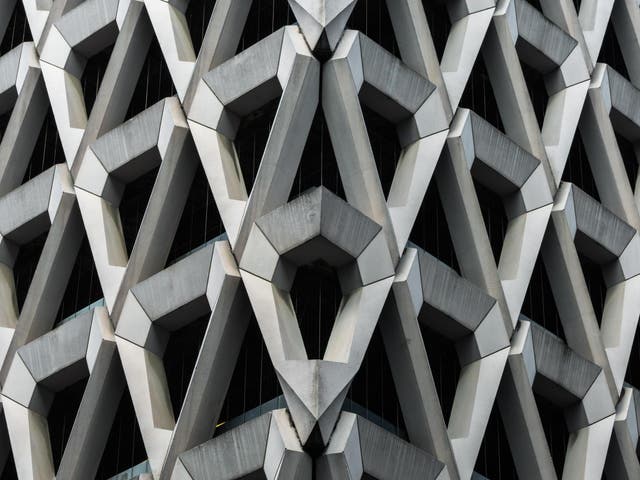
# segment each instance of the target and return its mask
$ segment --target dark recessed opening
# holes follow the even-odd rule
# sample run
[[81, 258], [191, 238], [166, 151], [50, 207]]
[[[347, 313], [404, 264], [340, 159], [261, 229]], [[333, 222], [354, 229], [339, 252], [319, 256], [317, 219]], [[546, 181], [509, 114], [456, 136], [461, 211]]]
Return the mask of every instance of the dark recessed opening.
[[102, 291], [88, 240], [85, 236], [77, 255], [74, 266], [72, 271], [55, 320], [56, 325], [64, 319], [104, 297]]
[[[242, 422], [247, 412], [283, 394], [255, 317], [252, 315], [246, 333], [219, 418], [217, 427], [222, 427], [227, 421], [239, 418]], [[217, 435], [221, 431], [216, 431]]]
[[478, 455], [474, 469], [478, 473], [492, 480], [498, 480], [517, 479], [518, 477], [505, 430], [499, 411], [497, 404], [494, 404], [492, 409], [484, 436]]
[[203, 167], [199, 164], [192, 184], [186, 202], [167, 260], [168, 265], [200, 246], [222, 234], [225, 230], [208, 183]]
[[627, 382], [637, 389], [640, 388], [640, 334], [638, 333], [640, 329], [636, 329], [629, 358], [629, 360], [625, 376], [625, 382]]
[[577, 131], [573, 139], [564, 172], [562, 178], [563, 181], [570, 182], [577, 186], [595, 199], [600, 201], [597, 188], [585, 149], [580, 135]]
[[283, 1], [277, 1], [253, 0], [243, 31], [238, 47], [237, 53], [242, 51], [257, 43], [282, 27], [295, 23], [295, 17], [287, 2]]
[[10, 119], [12, 111], [10, 109], [7, 113], [0, 114], [0, 141], [2, 140]]
[[378, 327], [376, 327], [361, 366], [352, 383], [346, 398], [343, 409], [357, 413], [402, 438], [407, 439], [405, 423], [399, 403], [391, 370], [381, 334]]
[[562, 475], [569, 437], [569, 433], [567, 428], [563, 410], [537, 394], [534, 394], [537, 407], [553, 462], [558, 478]]
[[139, 76], [124, 120], [127, 121], [164, 98], [174, 96], [175, 90], [168, 67], [165, 60], [157, 40], [154, 35]]
[[624, 59], [613, 27], [613, 23], [609, 21], [605, 34], [597, 62], [600, 63], [606, 63], [628, 80], [629, 76], [627, 68], [624, 62]]
[[448, 425], [450, 417], [461, 370], [454, 343], [420, 322], [420, 327], [428, 358], [444, 419]]
[[87, 115], [91, 112], [94, 104], [112, 52], [114, 46], [110, 46], [92, 57], [87, 62], [81, 80], [82, 89], [84, 97]]
[[638, 162], [633, 144], [629, 141], [620, 135], [616, 133], [616, 139], [624, 165], [630, 184], [632, 191], [635, 191], [636, 183], [638, 176]]
[[497, 265], [499, 262], [508, 224], [508, 219], [505, 212], [503, 203], [501, 198], [496, 194], [482, 185], [474, 179], [474, 184], [480, 207], [489, 238], [493, 254]]
[[17, 258], [15, 262], [13, 271], [14, 275], [17, 300], [18, 304], [18, 311], [21, 311], [25, 300], [46, 240], [48, 235], [48, 230], [26, 244], [20, 247]]
[[317, 262], [314, 266], [302, 266], [298, 268], [291, 292], [292, 301], [307, 353], [309, 359], [321, 359], [324, 354], [342, 298], [342, 294], [335, 269], [321, 262]]
[[191, 0], [188, 5], [185, 16], [196, 56], [197, 55], [201, 47], [206, 31], [210, 17], [216, 2], [216, 0]]
[[521, 61], [522, 70], [538, 125], [542, 129], [545, 113], [549, 98], [544, 82], [544, 76], [539, 72]]
[[204, 336], [209, 322], [210, 314], [208, 313], [178, 330], [171, 333], [164, 355], [163, 360], [174, 414], [174, 418], [178, 418], [183, 404]]
[[26, 169], [22, 183], [24, 183], [45, 171], [52, 166], [56, 164], [65, 162], [65, 158], [64, 151], [59, 136], [52, 110], [49, 108], [44, 120], [30, 159]]
[[460, 268], [458, 264], [452, 240], [450, 235], [446, 218], [435, 181], [432, 181], [429, 186], [410, 235], [409, 241], [428, 252], [432, 255], [437, 258], [460, 274]]
[[130, 256], [133, 249], [138, 232], [148, 204], [159, 168], [160, 167], [156, 167], [132, 182], [126, 185], [119, 207], [120, 214], [124, 237], [128, 255]]
[[275, 99], [243, 118], [234, 143], [236, 148], [237, 153], [247, 192], [251, 192], [255, 178], [257, 174], [279, 103], [279, 99]]
[[87, 377], [56, 393], [47, 417], [52, 453], [53, 457], [54, 471], [58, 470], [68, 440], [84, 393], [88, 378]]
[[526, 316], [557, 336], [566, 341], [566, 338], [557, 308], [547, 273], [542, 260], [541, 256], [538, 256], [531, 277], [521, 310], [522, 314]]
[[499, 130], [504, 133], [504, 127], [500, 115], [496, 99], [489, 77], [484, 60], [480, 54], [476, 60], [463, 94], [459, 103], [460, 108], [466, 108], [472, 110], [477, 114], [486, 120]]
[[0, 480], [18, 480], [18, 478], [15, 463], [12, 452], [8, 451], [7, 457], [5, 465], [0, 476]]
[[543, 10], [539, 0], [525, 0], [531, 5], [542, 13], [543, 13]]
[[443, 55], [451, 28], [451, 24], [445, 1], [435, 0], [423, 0], [422, 3], [425, 10], [427, 20], [436, 51], [439, 60], [442, 60]]
[[5, 12], [11, 15], [11, 17], [8, 23], [3, 37], [0, 37], [0, 57], [23, 42], [32, 41], [32, 37], [22, 3], [22, 2], [16, 0], [13, 13]]
[[341, 179], [335, 154], [322, 109], [318, 106], [308, 137], [289, 199], [292, 200], [308, 189], [321, 185], [344, 199], [345, 194]]
[[601, 323], [607, 288], [603, 278], [601, 266], [595, 263], [584, 255], [579, 253], [579, 258], [585, 280], [589, 293], [598, 324], [599, 326]]
[[376, 163], [378, 173], [385, 198], [387, 198], [392, 184], [401, 150], [401, 148], [398, 138], [395, 125], [364, 105], [363, 104], [362, 109], [367, 129], [372, 150]]
[[145, 461], [147, 456], [128, 388], [125, 386], [105, 447], [95, 478], [97, 480], [107, 480], [124, 471]]
[[390, 17], [385, 0], [368, 0], [357, 2], [347, 23], [347, 28], [350, 29], [360, 31], [384, 48], [395, 55], [399, 55], [399, 51]]

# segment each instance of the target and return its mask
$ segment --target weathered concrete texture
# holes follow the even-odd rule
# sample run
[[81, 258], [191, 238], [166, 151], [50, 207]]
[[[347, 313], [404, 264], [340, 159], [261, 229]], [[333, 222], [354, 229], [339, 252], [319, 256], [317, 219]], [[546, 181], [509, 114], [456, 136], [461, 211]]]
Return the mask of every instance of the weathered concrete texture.
[[61, 19], [56, 22], [56, 26], [70, 47], [87, 57], [94, 55], [112, 43], [116, 38], [118, 31], [116, 20], [120, 0], [116, 1], [110, 0], [90, 0], [84, 2], [64, 15]]
[[465, 280], [449, 267], [422, 250], [419, 257], [423, 296], [425, 305], [420, 315], [423, 322], [447, 337], [455, 340], [474, 331], [484, 319], [496, 301], [473, 284]]
[[[291, 202], [258, 219], [256, 224], [279, 254], [300, 265], [311, 263], [317, 258], [321, 258], [331, 265], [338, 267], [360, 255], [382, 228], [377, 224], [331, 192], [324, 188], [319, 188], [302, 195]], [[305, 244], [313, 240], [313, 246]]]
[[[639, 478], [640, 393], [625, 381], [640, 315], [640, 195], [634, 155], [620, 137], [637, 147], [640, 135], [640, 12], [636, 0], [554, 0], [449, 0], [438, 7], [414, 0], [389, 0], [377, 11], [354, 0], [288, 0], [295, 24], [266, 26], [264, 10], [253, 20], [251, 0], [216, 0], [209, 10], [183, 0], [21, 0], [33, 42], [15, 43], [14, 0], [0, 0], [0, 44], [13, 46], [0, 59], [0, 377], [4, 423], [0, 421], [0, 471], [11, 451], [20, 479], [94, 479], [126, 381], [151, 470], [146, 480], [261, 478], [276, 479], [480, 479], [478, 458], [496, 398], [519, 479]], [[256, 320], [287, 405], [214, 438], [215, 430], [252, 313]], [[382, 337], [409, 442], [342, 408], [377, 328]], [[335, 270], [343, 294], [322, 358], [309, 358], [290, 292], [298, 269], [319, 262]], [[225, 235], [167, 266], [167, 260], [200, 161], [216, 203], [206, 205], [207, 222], [219, 214]], [[180, 411], [174, 413], [163, 357], [171, 333], [206, 315], [209, 319]], [[82, 239], [86, 233], [106, 305], [53, 328]], [[85, 377], [88, 382], [57, 471], [53, 466], [46, 416], [56, 392]], [[320, 184], [327, 178], [325, 140], [331, 141], [346, 202], [312, 179], [313, 188], [295, 197], [294, 182], [307, 183], [307, 164], [297, 176], [315, 119], [323, 118]], [[452, 344], [460, 367], [449, 418], [442, 414], [439, 385], [450, 380], [432, 371], [423, 332], [434, 330]], [[153, 39], [164, 57], [148, 67], [164, 82], [167, 71], [175, 93], [124, 122]], [[156, 167], [158, 172], [129, 256], [119, 209], [125, 187]], [[243, 176], [246, 146], [235, 143], [240, 126], [275, 99], [278, 106], [250, 183]], [[535, 395], [540, 395], [563, 411], [569, 434], [562, 472], [556, 471]], [[48, 231], [30, 286], [15, 278], [27, 243]], [[93, 108], [87, 112], [84, 71], [91, 57], [114, 45], [100, 73]], [[437, 257], [449, 251], [441, 216], [422, 204], [429, 188], [437, 186], [460, 274]], [[390, 154], [371, 136], [370, 109], [389, 122], [400, 149]], [[561, 180], [584, 166], [568, 163], [588, 160], [600, 200]], [[65, 155], [55, 167], [34, 176], [32, 152], [40, 144], [47, 162], [59, 140]], [[600, 52], [607, 30], [617, 37], [627, 74], [598, 61], [620, 63], [609, 50]], [[597, 290], [580, 254], [600, 265], [606, 289], [604, 298], [589, 298]], [[543, 318], [524, 318], [523, 303], [538, 315], [540, 270], [545, 267], [551, 291], [544, 287]], [[567, 342], [548, 332], [550, 294], [554, 299]], [[485, 203], [479, 184], [501, 199], [507, 219]], [[526, 75], [530, 68], [542, 76], [546, 95]], [[57, 127], [47, 121], [46, 138], [37, 135], [50, 107]], [[408, 242], [412, 234], [428, 239], [429, 252]], [[238, 52], [242, 36], [253, 45]], [[577, 147], [577, 128], [588, 159]], [[345, 28], [364, 23], [367, 33]], [[368, 17], [350, 23], [353, 11]], [[429, 24], [441, 37], [434, 42]], [[259, 33], [244, 27], [258, 23]]]
[[180, 323], [176, 324], [180, 317], [187, 318], [195, 318], [207, 312], [206, 297], [207, 282], [209, 275], [214, 248], [213, 244], [201, 249], [186, 258], [133, 287], [131, 291], [151, 320], [161, 325], [166, 324], [176, 329], [180, 328]]
[[610, 95], [611, 121], [615, 130], [621, 134], [630, 141], [636, 143], [640, 138], [640, 92], [637, 87], [632, 84], [625, 78], [611, 67], [606, 67], [606, 73]]
[[397, 123], [416, 113], [435, 89], [434, 85], [426, 79], [411, 70], [398, 59], [363, 34], [359, 34], [358, 41], [360, 49], [363, 86], [359, 94], [360, 100], [394, 123]]
[[576, 247], [590, 258], [598, 263], [603, 264], [618, 259], [631, 240], [635, 233], [634, 229], [594, 199], [578, 188], [573, 185], [572, 192], [576, 228], [575, 237]]
[[471, 168], [472, 174], [481, 183], [488, 186], [497, 193], [504, 196], [514, 192], [522, 187], [541, 162], [536, 158], [477, 114], [470, 112], [471, 127], [473, 134], [473, 148], [476, 160]]
[[222, 104], [238, 115], [243, 116], [256, 109], [256, 100], [260, 104], [267, 103], [278, 96], [281, 92], [281, 87], [277, 77], [281, 48], [285, 33], [285, 29], [280, 29], [260, 42], [244, 51], [208, 73], [204, 76], [203, 80]]
[[532, 322], [530, 327], [532, 340], [533, 352], [535, 359], [536, 374], [533, 385], [534, 391], [553, 401], [557, 405], [564, 407], [583, 399], [601, 371], [600, 367], [574, 353], [562, 340], [538, 325]]
[[101, 162], [108, 173], [125, 182], [129, 182], [142, 175], [156, 166], [156, 162], [145, 161], [144, 158], [137, 161], [132, 161], [145, 154], [157, 146], [165, 101], [161, 101], [128, 121], [121, 126], [107, 133], [101, 137], [92, 145], [91, 149]]
[[432, 456], [402, 440], [362, 417], [346, 412], [341, 415], [331, 442], [322, 457], [318, 460], [316, 473], [319, 480], [325, 480], [349, 478], [373, 478], [378, 480], [405, 479], [436, 479], [447, 478], [446, 467]]
[[577, 46], [578, 42], [547, 18], [538, 10], [525, 0], [515, 0], [518, 36], [516, 47], [519, 55], [526, 62], [541, 72], [546, 73], [555, 68], [562, 65], [572, 50]]
[[181, 455], [172, 478], [183, 480], [221, 480], [263, 478], [275, 479], [304, 478], [311, 478], [312, 459], [302, 449], [288, 421], [286, 410], [276, 410], [243, 424]]

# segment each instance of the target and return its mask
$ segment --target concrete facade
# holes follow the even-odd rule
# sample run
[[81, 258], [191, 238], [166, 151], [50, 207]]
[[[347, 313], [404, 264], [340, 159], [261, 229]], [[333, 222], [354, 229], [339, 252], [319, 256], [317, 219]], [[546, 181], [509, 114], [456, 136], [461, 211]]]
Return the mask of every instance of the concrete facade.
[[[635, 340], [640, 314], [640, 180], [637, 167], [640, 137], [640, 8], [637, 0], [449, 0], [375, 0], [379, 14], [389, 26], [393, 49], [383, 47], [373, 31], [353, 29], [365, 0], [277, 0], [290, 14], [290, 21], [248, 42], [255, 0], [0, 0], [0, 43], [16, 29], [15, 11], [22, 10], [30, 39], [1, 52], [0, 65], [0, 471], [12, 462], [19, 480], [97, 479], [123, 397], [131, 402], [147, 468], [135, 478], [150, 480], [313, 479], [482, 479], [497, 415], [503, 437], [495, 452], [511, 459], [513, 469], [494, 478], [551, 479], [639, 479], [640, 426], [640, 371], [640, 342]], [[271, 369], [286, 405], [231, 423], [223, 413], [247, 333], [254, 322], [264, 343], [264, 365]], [[376, 335], [381, 336], [403, 427], [402, 434], [346, 407]], [[306, 270], [331, 272], [340, 298], [319, 356], [311, 356], [295, 286]], [[205, 178], [223, 233], [174, 259], [172, 252], [192, 186], [199, 175]], [[85, 236], [103, 297], [102, 304], [60, 322], [56, 319]], [[305, 190], [299, 186], [308, 145], [320, 113], [332, 148], [340, 192], [320, 181]], [[168, 353], [172, 336], [204, 319], [205, 325], [178, 407], [174, 403]], [[49, 423], [56, 395], [80, 381], [87, 382], [58, 456]], [[174, 92], [130, 114], [144, 72], [148, 94], [154, 44]], [[53, 119], [64, 158], [32, 177], [30, 160], [49, 117]], [[274, 112], [250, 179], [242, 159], [244, 129], [271, 108]], [[123, 210], [129, 193], [151, 174], [155, 176], [131, 242]], [[451, 404], [447, 408], [430, 335], [455, 351]], [[547, 298], [555, 304], [557, 329], [550, 331], [552, 313], [527, 314], [541, 268], [548, 279]], [[46, 238], [23, 298], [16, 276], [30, 242]], [[454, 262], [412, 239], [418, 226], [451, 239]], [[447, 231], [421, 217], [431, 190], [438, 189]], [[492, 92], [495, 116], [474, 107], [479, 68]], [[380, 160], [371, 118], [382, 125], [398, 151]], [[567, 434], [562, 446], [550, 441], [548, 411], [556, 411]], [[108, 52], [91, 102], [87, 84], [96, 59]], [[570, 175], [578, 160], [592, 173], [593, 186]], [[487, 197], [497, 199], [490, 214], [504, 220], [499, 235], [486, 212]], [[194, 24], [202, 24], [202, 46], [194, 47]], [[432, 20], [439, 8], [447, 14], [442, 26]], [[615, 55], [605, 50], [617, 41]]]

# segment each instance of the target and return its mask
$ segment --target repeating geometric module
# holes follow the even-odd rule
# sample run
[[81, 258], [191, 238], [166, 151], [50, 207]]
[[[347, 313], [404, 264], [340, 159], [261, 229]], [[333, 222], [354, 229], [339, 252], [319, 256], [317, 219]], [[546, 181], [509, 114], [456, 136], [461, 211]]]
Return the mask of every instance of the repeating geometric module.
[[640, 202], [638, 156], [640, 137], [640, 8], [635, 0], [189, 0], [0, 0], [0, 479], [221, 479], [640, 479]]

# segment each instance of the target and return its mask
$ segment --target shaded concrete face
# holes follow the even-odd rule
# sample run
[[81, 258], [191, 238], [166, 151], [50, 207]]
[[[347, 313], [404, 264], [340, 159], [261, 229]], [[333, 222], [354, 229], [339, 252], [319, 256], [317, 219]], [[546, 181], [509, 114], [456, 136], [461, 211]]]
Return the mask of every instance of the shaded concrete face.
[[[0, 383], [0, 470], [12, 461], [19, 479], [83, 479], [103, 475], [123, 391], [138, 433], [131, 433], [146, 463], [139, 477], [146, 480], [307, 479], [470, 479], [519, 477], [528, 479], [639, 478], [640, 401], [636, 333], [640, 311], [640, 219], [636, 153], [640, 135], [640, 13], [636, 0], [573, 2], [566, 0], [479, 0], [423, 1], [289, 0], [270, 7], [256, 0], [217, 0], [210, 11], [197, 2], [154, 0], [0, 0]], [[102, 300], [59, 324], [61, 305], [88, 280], [73, 263], [85, 235]], [[79, 381], [87, 382], [64, 442], [47, 419], [66, 390]], [[180, 381], [176, 380], [176, 341], [193, 326], [203, 329], [180, 346]], [[315, 283], [293, 285], [301, 270], [337, 284]], [[263, 370], [279, 396], [264, 408]], [[364, 377], [366, 411], [356, 409], [354, 397]], [[248, 362], [260, 356], [259, 381], [247, 374]], [[376, 408], [372, 384], [391, 405]], [[243, 392], [241, 417], [227, 418], [240, 402], [232, 394]], [[254, 391], [258, 390], [258, 411], [244, 406]], [[312, 358], [308, 342], [317, 343], [318, 358]], [[45, 243], [35, 255], [32, 242]]]

